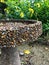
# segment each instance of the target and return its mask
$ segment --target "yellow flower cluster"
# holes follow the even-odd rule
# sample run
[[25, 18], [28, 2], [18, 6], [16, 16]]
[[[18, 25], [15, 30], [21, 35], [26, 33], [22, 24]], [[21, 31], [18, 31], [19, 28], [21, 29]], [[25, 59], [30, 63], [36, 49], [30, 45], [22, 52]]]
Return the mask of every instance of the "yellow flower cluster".
[[24, 17], [24, 13], [22, 11], [20, 14], [21, 19], [22, 18]]
[[40, 3], [37, 3], [38, 9], [40, 7]]
[[30, 8], [29, 9], [29, 13], [30, 11], [33, 15], [34, 12], [34, 9]]
[[6, 11], [8, 14], [9, 12], [7, 8], [6, 8], [3, 10]]
[[46, 1], [48, 0], [44, 0]]
[[0, 2], [4, 2], [4, 0], [0, 0]]
[[34, 12], [34, 9], [30, 8], [29, 7], [30, 16], [31, 18]]

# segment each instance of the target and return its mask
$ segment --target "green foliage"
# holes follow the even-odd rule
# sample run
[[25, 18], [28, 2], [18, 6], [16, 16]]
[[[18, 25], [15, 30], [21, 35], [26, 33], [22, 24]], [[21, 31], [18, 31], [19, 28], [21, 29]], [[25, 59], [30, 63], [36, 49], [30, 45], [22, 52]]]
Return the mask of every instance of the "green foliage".
[[35, 15], [38, 20], [42, 21], [43, 25], [43, 29], [44, 35], [46, 32], [46, 35], [49, 31], [49, 1], [47, 0], [42, 0], [44, 1], [37, 2], [35, 1], [34, 5]]
[[35, 1], [31, 0], [7, 0], [6, 3], [8, 6], [5, 10], [6, 14], [6, 18], [8, 18], [13, 19], [11, 18], [16, 19], [34, 19], [42, 21], [43, 25], [43, 32], [45, 33], [46, 31], [46, 35], [48, 31], [49, 33], [49, 0], [33, 0]]
[[3, 15], [3, 14], [0, 13], [0, 19], [2, 19]]
[[[14, 0], [10, 1], [12, 0], [7, 0], [6, 3], [8, 6], [5, 10], [7, 15], [6, 14], [7, 18], [8, 18], [21, 19], [21, 18], [24, 19], [31, 19], [34, 13], [34, 10], [32, 9], [32, 5], [31, 1], [25, 0], [27, 1], [23, 0], [18, 1], [20, 0]], [[30, 9], [30, 10], [29, 11], [29, 9]]]

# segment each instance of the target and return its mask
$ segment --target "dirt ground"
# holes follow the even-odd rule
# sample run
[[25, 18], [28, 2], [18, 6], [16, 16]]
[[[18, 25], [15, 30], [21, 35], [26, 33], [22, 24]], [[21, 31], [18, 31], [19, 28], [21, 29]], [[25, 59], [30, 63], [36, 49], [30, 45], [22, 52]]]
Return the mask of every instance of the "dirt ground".
[[30, 45], [25, 44], [23, 45], [18, 47], [18, 50], [22, 52], [25, 50], [28, 50], [32, 53], [28, 54], [30, 55], [24, 54], [24, 56], [20, 56], [21, 60], [21, 64], [24, 65], [49, 65], [49, 46], [44, 45], [36, 43], [33, 45], [32, 44]]
[[[49, 65], [49, 46], [45, 45], [43, 45], [40, 43], [41, 44], [37, 43], [33, 43], [35, 44], [31, 44], [27, 45], [29, 44], [24, 44], [20, 46], [18, 46], [18, 50], [20, 54], [21, 51], [23, 54], [24, 50], [29, 50], [30, 52], [30, 54], [28, 54], [20, 55], [21, 65]], [[1, 61], [1, 60], [0, 58], [0, 63]], [[1, 55], [0, 57], [1, 58]]]

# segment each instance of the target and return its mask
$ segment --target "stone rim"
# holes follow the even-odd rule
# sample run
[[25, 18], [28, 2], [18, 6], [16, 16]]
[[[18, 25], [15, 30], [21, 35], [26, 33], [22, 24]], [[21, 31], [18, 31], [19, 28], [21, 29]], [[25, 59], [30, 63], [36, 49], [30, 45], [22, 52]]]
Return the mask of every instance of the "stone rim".
[[25, 23], [23, 22], [28, 23], [36, 23], [37, 21], [38, 20], [26, 19], [27, 20], [21, 19], [10, 19], [6, 18], [8, 19], [0, 19], [0, 22], [20, 22]]

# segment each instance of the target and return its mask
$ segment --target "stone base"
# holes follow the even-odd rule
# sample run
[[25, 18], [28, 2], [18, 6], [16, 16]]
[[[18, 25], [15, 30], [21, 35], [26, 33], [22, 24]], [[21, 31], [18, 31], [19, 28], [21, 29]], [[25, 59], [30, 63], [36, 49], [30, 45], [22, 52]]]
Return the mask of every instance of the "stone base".
[[18, 53], [17, 48], [13, 48], [12, 47], [8, 48], [3, 48], [1, 49], [2, 53], [0, 57], [0, 65], [21, 65], [20, 60], [19, 54]]

